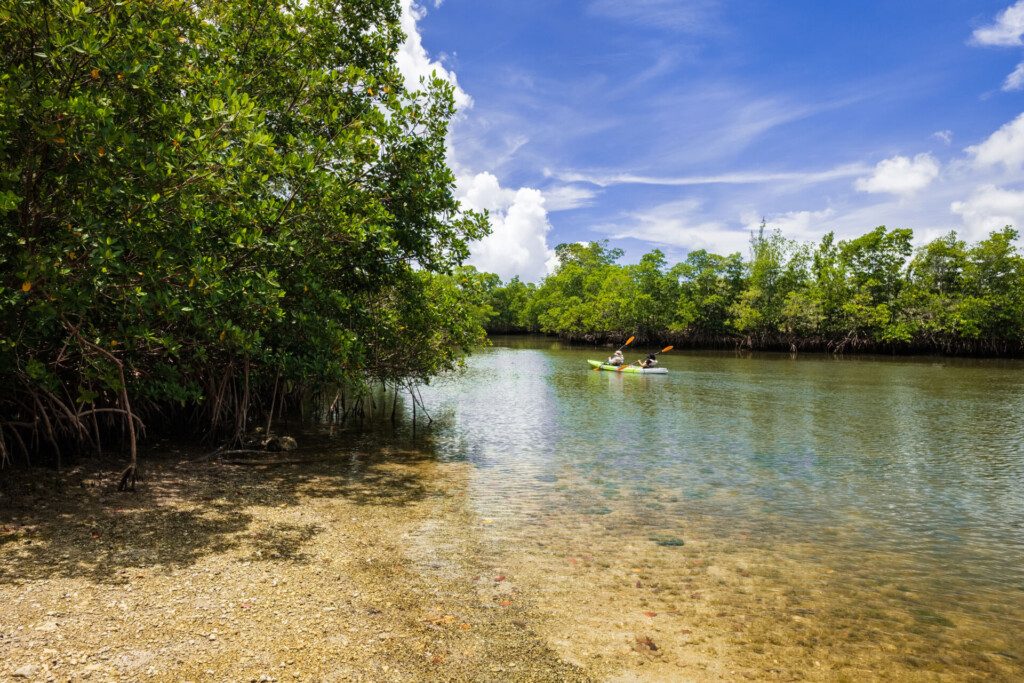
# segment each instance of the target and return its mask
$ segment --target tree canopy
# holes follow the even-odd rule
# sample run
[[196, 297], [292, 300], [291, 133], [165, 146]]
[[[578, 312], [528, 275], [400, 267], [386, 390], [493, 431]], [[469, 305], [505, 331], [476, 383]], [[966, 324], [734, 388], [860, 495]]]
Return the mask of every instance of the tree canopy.
[[8, 390], [0, 398], [0, 460], [46, 448], [98, 446], [104, 430], [142, 427], [153, 416], [185, 420], [207, 432], [239, 434], [256, 414], [274, 410], [272, 395], [293, 400], [331, 384], [362, 381], [367, 375], [421, 379], [452, 366], [482, 335], [466, 280], [453, 272], [468, 254], [467, 242], [487, 234], [487, 217], [462, 210], [453, 195], [454, 177], [445, 160], [447, 127], [454, 110], [451, 85], [437, 78], [407, 89], [394, 59], [402, 39], [398, 0], [212, 0], [198, 3], [84, 2], [69, 0], [25, 0], [0, 6], [0, 373]]
[[492, 331], [538, 331], [577, 340], [623, 339], [635, 333], [641, 340], [772, 349], [931, 351], [954, 353], [1017, 354], [1024, 350], [1024, 260], [1016, 247], [1017, 232], [1009, 226], [970, 246], [951, 232], [914, 250], [912, 230], [878, 227], [857, 238], [838, 242], [830, 232], [816, 244], [799, 244], [764, 226], [751, 237], [749, 254], [718, 255], [702, 250], [691, 251], [683, 261], [669, 267], [663, 253], [655, 249], [630, 266], [618, 263], [623, 253], [602, 242], [558, 246], [559, 268], [538, 285], [525, 285], [516, 280], [505, 285], [492, 283], [487, 291], [496, 314], [489, 326]]

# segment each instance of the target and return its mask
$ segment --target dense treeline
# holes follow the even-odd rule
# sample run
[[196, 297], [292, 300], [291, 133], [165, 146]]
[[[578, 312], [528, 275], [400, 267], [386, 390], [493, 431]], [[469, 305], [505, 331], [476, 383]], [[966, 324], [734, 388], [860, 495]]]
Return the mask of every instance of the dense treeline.
[[450, 85], [436, 78], [415, 92], [407, 89], [395, 63], [401, 35], [398, 0], [205, 0], [201, 2], [85, 3], [72, 0], [27, 0], [0, 6], [0, 378], [0, 466], [18, 460], [122, 444], [132, 455], [121, 485], [134, 482], [137, 440], [145, 427], [234, 439], [286, 409], [356, 394], [371, 381], [388, 382], [397, 390], [456, 365], [466, 350], [483, 340], [478, 295], [455, 270], [467, 255], [467, 242], [487, 233], [486, 217], [462, 211], [453, 194], [454, 178], [445, 161], [445, 139], [454, 104]]
[[738, 346], [755, 349], [932, 352], [999, 355], [1020, 354], [1024, 340], [1024, 261], [1016, 247], [1017, 232], [1008, 226], [969, 246], [953, 232], [914, 250], [911, 230], [877, 228], [856, 239], [837, 241], [830, 232], [817, 244], [800, 244], [763, 228], [752, 236], [750, 254], [745, 260], [739, 253], [722, 256], [698, 249], [670, 268], [660, 250], [648, 253], [635, 265], [619, 265], [622, 252], [603, 243], [565, 244], [558, 246], [559, 269], [538, 285], [484, 279], [495, 314], [488, 325], [491, 332], [538, 331], [573, 340], [619, 340], [635, 333], [641, 339], [699, 346]]

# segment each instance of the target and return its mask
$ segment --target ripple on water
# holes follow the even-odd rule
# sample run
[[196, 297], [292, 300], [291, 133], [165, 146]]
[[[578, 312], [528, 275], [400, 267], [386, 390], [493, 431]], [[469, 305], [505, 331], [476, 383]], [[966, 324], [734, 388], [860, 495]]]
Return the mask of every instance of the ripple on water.
[[463, 459], [472, 466], [466, 492], [479, 515], [497, 521], [486, 529], [499, 562], [520, 574], [519, 585], [532, 591], [557, 640], [615, 662], [636, 649], [626, 641], [657, 624], [665, 643], [652, 665], [694, 667], [710, 678], [730, 676], [709, 660], [761, 677], [791, 674], [821, 679], [839, 676], [954, 680], [978, 675], [1007, 680], [1024, 676], [1024, 574], [1024, 363], [947, 361], [941, 366], [909, 360], [857, 360], [681, 354], [664, 359], [671, 374], [655, 378], [586, 372], [587, 350], [497, 347], [472, 358], [466, 374], [425, 390], [424, 397], [446, 418], [433, 429], [430, 442], [438, 459]]

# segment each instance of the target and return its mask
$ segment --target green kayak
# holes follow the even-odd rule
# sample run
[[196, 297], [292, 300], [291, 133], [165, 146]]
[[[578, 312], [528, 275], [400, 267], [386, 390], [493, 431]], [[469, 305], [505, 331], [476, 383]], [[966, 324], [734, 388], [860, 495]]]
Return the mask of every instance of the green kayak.
[[[668, 370], [662, 367], [648, 368], [642, 368], [636, 365], [631, 365], [621, 369], [621, 373], [642, 374], [667, 374]], [[613, 365], [594, 360], [587, 360], [591, 366], [602, 370], [616, 372], [620, 371], [618, 366]]]

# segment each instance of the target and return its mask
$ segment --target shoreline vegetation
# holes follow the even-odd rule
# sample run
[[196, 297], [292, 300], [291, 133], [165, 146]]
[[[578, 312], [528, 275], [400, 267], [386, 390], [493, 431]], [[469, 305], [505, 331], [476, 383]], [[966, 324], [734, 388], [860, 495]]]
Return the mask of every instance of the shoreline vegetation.
[[1024, 356], [1024, 261], [1017, 247], [1018, 232], [1008, 226], [971, 245], [950, 233], [914, 249], [912, 230], [879, 227], [855, 239], [839, 241], [830, 232], [817, 244], [801, 244], [764, 225], [752, 235], [748, 259], [737, 253], [724, 256], [701, 250], [690, 251], [685, 260], [670, 266], [661, 250], [650, 251], [635, 264], [619, 264], [623, 252], [602, 242], [564, 244], [557, 246], [558, 269], [537, 285], [515, 279], [504, 283], [495, 275], [478, 276], [492, 312], [486, 326], [489, 334], [544, 333], [572, 342], [617, 344], [635, 334], [639, 343], [695, 348], [842, 353], [929, 354], [1006, 357]]

